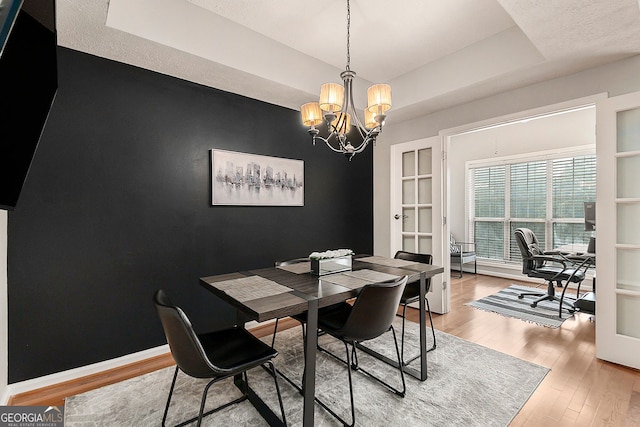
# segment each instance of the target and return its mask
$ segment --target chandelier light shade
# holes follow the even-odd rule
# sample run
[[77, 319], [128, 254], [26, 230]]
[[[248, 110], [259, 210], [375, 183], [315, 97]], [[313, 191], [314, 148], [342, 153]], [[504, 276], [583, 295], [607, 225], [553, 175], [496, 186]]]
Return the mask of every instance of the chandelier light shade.
[[318, 102], [311, 102], [305, 104], [301, 106], [301, 112], [303, 124], [307, 126], [313, 127], [323, 122], [323, 118], [322, 111]]
[[365, 122], [364, 124], [365, 128], [369, 130], [374, 128], [377, 126], [377, 122], [375, 120], [376, 113], [371, 111], [367, 108], [365, 108], [364, 111]]
[[368, 88], [367, 92], [368, 104], [368, 110], [374, 113], [378, 114], [382, 114], [387, 111], [391, 109], [391, 87], [387, 84], [377, 84]]
[[[363, 121], [361, 121], [356, 112], [353, 100], [352, 83], [357, 73], [350, 70], [350, 2], [347, 0], [347, 60], [346, 69], [339, 75], [344, 83], [325, 83], [321, 87], [319, 102], [310, 102], [301, 106], [301, 115], [303, 124], [308, 127], [314, 146], [317, 140], [324, 142], [334, 152], [343, 154], [351, 160], [354, 155], [365, 150], [369, 143], [375, 144], [376, 139], [382, 130], [386, 117], [385, 113], [391, 109], [391, 87], [387, 84], [375, 84], [367, 90], [368, 105], [364, 110]], [[346, 138], [353, 125], [362, 139], [356, 147]], [[320, 136], [320, 131], [315, 127], [323, 122], [326, 123], [329, 134], [325, 137]]]
[[326, 83], [321, 86], [320, 98], [319, 105], [322, 110], [330, 112], [334, 112], [339, 111], [342, 109], [344, 97], [344, 86], [336, 83]]

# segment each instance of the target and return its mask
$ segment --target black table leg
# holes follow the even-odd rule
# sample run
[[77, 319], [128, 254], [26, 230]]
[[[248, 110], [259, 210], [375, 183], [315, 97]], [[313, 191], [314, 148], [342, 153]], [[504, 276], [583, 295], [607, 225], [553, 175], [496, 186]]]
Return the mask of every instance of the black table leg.
[[318, 336], [317, 332], [318, 324], [318, 299], [308, 300], [308, 310], [306, 338], [305, 371], [303, 386], [303, 396], [304, 400], [303, 411], [303, 426], [308, 427], [312, 427], [314, 423], [315, 391], [316, 350], [318, 341]]
[[420, 323], [419, 331], [420, 335], [420, 374], [419, 379], [424, 382], [427, 378], [427, 353], [426, 330], [426, 276], [424, 272], [421, 272], [420, 277], [419, 321]]

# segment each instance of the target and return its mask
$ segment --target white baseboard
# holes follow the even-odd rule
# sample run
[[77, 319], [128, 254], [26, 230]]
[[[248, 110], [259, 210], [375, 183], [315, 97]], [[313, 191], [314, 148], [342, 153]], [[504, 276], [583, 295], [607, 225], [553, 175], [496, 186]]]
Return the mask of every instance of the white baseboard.
[[5, 405], [8, 403], [10, 397], [19, 394], [60, 383], [71, 380], [98, 373], [111, 369], [120, 367], [125, 365], [168, 353], [170, 351], [169, 347], [166, 343], [165, 345], [141, 351], [105, 361], [68, 370], [16, 383], [9, 384], [1, 398], [0, 404]]
[[2, 395], [0, 395], [0, 405], [7, 405], [8, 401], [11, 396], [8, 386], [4, 388]]

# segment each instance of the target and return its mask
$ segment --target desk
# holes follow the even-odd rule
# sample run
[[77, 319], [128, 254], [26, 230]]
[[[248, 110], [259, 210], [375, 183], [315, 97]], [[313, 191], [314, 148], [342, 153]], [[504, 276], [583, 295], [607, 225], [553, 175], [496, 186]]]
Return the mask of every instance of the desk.
[[[584, 268], [585, 274], [589, 268], [596, 266], [596, 257], [595, 253], [586, 253], [580, 252], [578, 253], [565, 254], [564, 257], [573, 262], [575, 270], [572, 276], [577, 273], [580, 269]], [[591, 314], [595, 314], [595, 274], [594, 274], [592, 292], [587, 295], [587, 305], [594, 308], [593, 309]], [[562, 291], [559, 315], [559, 317], [562, 317], [562, 300], [564, 300], [566, 290], [570, 282], [570, 278]], [[576, 301], [571, 305], [579, 311], [586, 311], [584, 310], [578, 310], [576, 303], [582, 298], [579, 294], [580, 288], [580, 283], [578, 283], [576, 293]]]
[[[331, 305], [355, 297], [367, 281], [360, 276], [360, 283], [351, 280], [348, 286], [344, 280], [341, 284], [334, 283], [338, 274], [316, 277], [309, 273], [310, 268], [300, 270], [299, 264], [296, 272], [274, 267], [200, 278], [200, 284], [237, 309], [237, 324], [243, 327], [245, 320], [255, 320], [259, 322], [294, 315], [308, 310], [307, 331], [316, 331], [318, 324], [318, 308]], [[444, 272], [442, 267], [382, 257], [358, 256], [353, 259], [352, 272], [367, 270], [397, 277], [408, 275], [410, 281], [420, 280], [420, 372], [406, 371], [423, 381], [427, 378], [426, 323], [426, 305], [425, 301], [426, 279]], [[314, 425], [315, 377], [317, 334], [308, 332], [307, 337], [305, 357], [305, 371], [303, 387], [303, 425], [309, 427]], [[275, 293], [268, 295], [260, 295], [254, 299], [237, 292], [229, 292], [228, 284], [241, 286], [243, 278], [255, 277], [259, 280], [267, 279], [267, 285], [272, 287]], [[251, 402], [260, 410], [261, 402], [258, 397], [249, 395]], [[263, 414], [268, 421], [271, 415]], [[372, 279], [376, 274], [371, 274]]]

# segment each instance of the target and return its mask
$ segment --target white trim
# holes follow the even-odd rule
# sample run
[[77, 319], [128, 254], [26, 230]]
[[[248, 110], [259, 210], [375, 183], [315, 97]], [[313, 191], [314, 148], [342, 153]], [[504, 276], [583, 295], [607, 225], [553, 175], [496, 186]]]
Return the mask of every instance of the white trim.
[[168, 344], [160, 346], [105, 361], [68, 370], [8, 385], [0, 403], [6, 405], [10, 397], [19, 394], [68, 381], [120, 367], [154, 357], [166, 354], [170, 352]]
[[584, 155], [596, 155], [596, 144], [588, 144], [579, 146], [561, 148], [536, 152], [526, 153], [496, 158], [490, 158], [465, 161], [465, 172], [468, 173], [469, 169], [476, 169], [474, 168], [511, 164], [516, 163], [522, 160], [534, 162], [532, 161], [554, 160], [565, 157], [574, 157]]
[[519, 122], [550, 115], [568, 110], [575, 110], [584, 107], [595, 105], [596, 101], [608, 98], [608, 94], [605, 92], [602, 93], [545, 106], [501, 116], [442, 130], [438, 134], [445, 139], [448, 144], [448, 138], [458, 135]]

